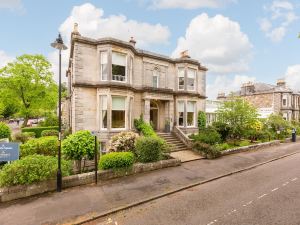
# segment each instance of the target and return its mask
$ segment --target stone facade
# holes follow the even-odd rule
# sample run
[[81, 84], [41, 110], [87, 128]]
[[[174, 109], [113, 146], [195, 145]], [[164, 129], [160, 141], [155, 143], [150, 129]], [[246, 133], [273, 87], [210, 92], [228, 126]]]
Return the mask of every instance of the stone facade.
[[187, 129], [195, 129], [197, 125], [197, 114], [198, 110], [205, 111], [205, 104], [206, 68], [185, 54], [181, 58], [175, 59], [136, 48], [133, 40], [126, 42], [111, 38], [93, 39], [81, 36], [78, 32], [72, 32], [70, 61], [67, 73], [68, 79], [69, 105], [68, 114], [68, 125], [73, 132], [84, 129], [98, 132], [101, 140], [105, 142], [113, 135], [121, 131], [126, 131], [134, 129], [133, 123], [134, 119], [139, 118], [142, 113], [145, 121], [152, 123], [156, 130], [163, 131], [166, 124], [170, 124], [171, 131], [174, 125]]
[[[247, 100], [253, 105], [257, 107], [261, 117], [265, 118], [273, 113], [277, 114], [281, 114], [286, 120], [290, 121], [294, 120], [296, 121], [300, 121], [300, 93], [295, 92], [288, 88], [284, 80], [278, 80], [276, 85], [272, 85], [263, 83], [247, 83], [242, 86], [240, 91], [233, 93], [234, 96], [239, 96]], [[225, 100], [230, 96], [219, 95], [218, 98], [220, 100]]]

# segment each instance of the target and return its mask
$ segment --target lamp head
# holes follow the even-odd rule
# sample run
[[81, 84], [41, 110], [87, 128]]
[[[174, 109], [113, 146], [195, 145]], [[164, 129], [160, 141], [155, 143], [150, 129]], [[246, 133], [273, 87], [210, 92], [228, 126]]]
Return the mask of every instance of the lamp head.
[[51, 43], [51, 45], [52, 47], [57, 49], [60, 50], [66, 50], [67, 48], [67, 46], [65, 46], [60, 33], [59, 32], [58, 38], [56, 38], [55, 42]]

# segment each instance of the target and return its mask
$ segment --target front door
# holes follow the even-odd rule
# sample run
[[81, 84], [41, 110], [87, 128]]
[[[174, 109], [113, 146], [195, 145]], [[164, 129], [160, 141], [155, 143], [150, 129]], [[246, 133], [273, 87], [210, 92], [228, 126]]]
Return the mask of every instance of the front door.
[[153, 127], [155, 131], [156, 130], [158, 129], [158, 109], [156, 108], [151, 108], [150, 111], [150, 123]]

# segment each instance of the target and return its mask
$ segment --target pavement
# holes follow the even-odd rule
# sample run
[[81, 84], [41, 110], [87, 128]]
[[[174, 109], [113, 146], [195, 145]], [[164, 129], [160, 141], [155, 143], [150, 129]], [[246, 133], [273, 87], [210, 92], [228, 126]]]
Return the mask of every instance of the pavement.
[[[214, 160], [201, 160], [188, 162], [183, 164], [179, 167], [174, 167], [126, 177], [109, 181], [98, 185], [83, 186], [64, 190], [62, 193], [51, 193], [11, 202], [0, 204], [0, 224], [6, 225], [7, 224], [11, 225], [20, 224], [25, 225], [30, 224], [48, 224], [67, 223], [74, 224], [74, 221], [81, 221], [92, 216], [104, 215], [108, 213], [126, 208], [139, 203], [161, 197], [165, 194], [168, 199], [169, 194], [183, 189], [188, 186], [231, 174], [237, 171], [289, 154], [300, 152], [300, 142], [296, 143], [288, 143], [262, 150], [241, 153], [227, 156]], [[206, 201], [213, 203], [208, 197]], [[215, 193], [211, 192], [209, 196], [213, 196]], [[200, 184], [199, 188], [203, 187]], [[181, 202], [176, 204], [181, 205]]]
[[247, 171], [223, 178], [198, 186], [138, 206], [85, 224], [88, 225], [102, 225], [107, 224], [116, 225], [164, 225], [168, 224], [177, 225], [270, 225], [300, 225], [300, 154], [296, 154], [255, 168]]
[[182, 163], [201, 159], [205, 158], [203, 157], [199, 154], [191, 150], [182, 150], [184, 151], [179, 151], [171, 152], [170, 155], [174, 158], [175, 158], [179, 159]]

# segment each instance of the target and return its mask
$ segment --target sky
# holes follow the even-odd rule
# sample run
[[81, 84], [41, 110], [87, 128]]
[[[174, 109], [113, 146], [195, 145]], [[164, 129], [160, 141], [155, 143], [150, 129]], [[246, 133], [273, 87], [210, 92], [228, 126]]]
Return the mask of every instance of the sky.
[[[44, 54], [53, 65], [54, 77], [57, 81], [58, 67], [58, 53], [49, 46], [60, 31], [66, 44], [70, 46], [70, 33], [75, 22], [79, 24], [79, 31], [81, 35], [94, 38], [113, 37], [127, 41], [132, 36], [136, 39], [138, 48], [144, 49], [176, 58], [182, 50], [188, 50], [190, 56], [208, 68], [207, 77], [207, 97], [214, 100], [219, 92], [228, 93], [239, 89], [241, 84], [249, 81], [275, 84], [277, 79], [282, 78], [286, 79], [288, 85], [295, 90], [300, 91], [300, 40], [298, 36], [300, 29], [300, 0], [259, 0], [254, 1], [244, 0], [93, 0], [89, 1], [69, 0], [34, 1], [30, 0], [0, 0], [0, 68], [22, 54]], [[63, 52], [63, 69], [66, 70], [69, 51]]]

